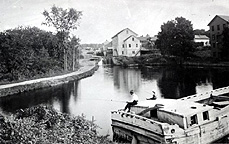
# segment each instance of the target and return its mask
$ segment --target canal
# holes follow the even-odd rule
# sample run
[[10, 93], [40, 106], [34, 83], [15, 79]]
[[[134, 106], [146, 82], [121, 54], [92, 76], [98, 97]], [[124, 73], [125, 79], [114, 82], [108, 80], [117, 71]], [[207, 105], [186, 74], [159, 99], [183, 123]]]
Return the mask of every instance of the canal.
[[130, 100], [129, 92], [132, 88], [139, 97], [140, 101], [150, 97], [153, 89], [155, 91], [158, 98], [170, 98], [175, 99], [194, 94], [203, 92], [222, 87], [229, 86], [229, 69], [223, 68], [215, 68], [189, 67], [185, 68], [175, 67], [148, 67], [139, 69], [135, 68], [108, 67], [100, 66], [100, 67], [93, 76], [77, 81], [70, 82], [66, 84], [60, 85], [55, 87], [32, 91], [1, 98], [0, 101], [0, 111], [6, 114], [13, 113], [18, 109], [30, 107], [42, 104], [49, 105], [62, 112], [68, 113], [74, 116], [83, 115], [90, 120], [95, 120], [95, 122], [100, 127], [98, 130], [100, 134], [105, 135], [107, 134], [112, 135], [111, 127], [110, 112], [113, 110], [124, 108], [126, 101]]

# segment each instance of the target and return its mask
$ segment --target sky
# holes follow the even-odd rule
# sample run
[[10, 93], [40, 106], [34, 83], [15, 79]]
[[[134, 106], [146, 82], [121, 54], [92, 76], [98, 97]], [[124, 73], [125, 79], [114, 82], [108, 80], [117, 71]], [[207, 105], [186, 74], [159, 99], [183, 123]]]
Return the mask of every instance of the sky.
[[203, 29], [208, 30], [208, 23], [213, 19], [215, 15], [229, 15], [229, 0], [0, 0], [0, 31], [2, 31], [20, 26], [35, 26], [48, 31], [54, 31], [54, 29], [40, 24], [45, 21], [43, 14], [41, 13], [45, 10], [50, 11], [50, 9], [53, 5], [64, 8], [64, 9], [73, 8], [78, 11], [82, 11], [83, 15], [78, 28], [71, 33], [80, 38], [82, 43], [102, 43], [107, 40], [110, 41], [113, 36], [120, 31], [126, 28], [129, 28], [140, 36], [148, 34], [151, 36], [157, 35], [160, 30], [161, 25], [162, 25], [168, 21], [173, 20], [177, 17], [183, 17], [192, 22], [194, 29]]

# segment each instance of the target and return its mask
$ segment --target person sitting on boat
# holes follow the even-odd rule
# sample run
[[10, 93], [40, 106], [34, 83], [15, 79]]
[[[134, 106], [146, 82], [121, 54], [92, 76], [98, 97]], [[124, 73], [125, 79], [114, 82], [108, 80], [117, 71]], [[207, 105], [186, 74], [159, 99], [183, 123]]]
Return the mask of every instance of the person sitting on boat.
[[125, 112], [127, 108], [129, 110], [126, 112], [130, 112], [131, 105], [132, 106], [133, 106], [137, 104], [138, 102], [138, 97], [134, 92], [132, 89], [130, 92], [131, 97], [132, 95], [132, 100], [129, 102], [128, 100], [126, 106], [125, 106], [124, 110]]
[[157, 98], [155, 94], [155, 91], [152, 91], [153, 95], [151, 98], [146, 98], [146, 100], [156, 100]]

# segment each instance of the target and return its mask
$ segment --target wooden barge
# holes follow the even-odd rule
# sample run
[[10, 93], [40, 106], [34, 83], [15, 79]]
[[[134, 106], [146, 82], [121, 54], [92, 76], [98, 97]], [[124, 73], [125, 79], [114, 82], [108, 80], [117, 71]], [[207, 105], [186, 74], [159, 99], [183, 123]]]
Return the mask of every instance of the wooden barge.
[[183, 144], [206, 144], [211, 143], [224, 137], [229, 134], [229, 87], [226, 87], [218, 89], [203, 94], [199, 94], [186, 97], [178, 99], [162, 99], [141, 101], [136, 105], [131, 108], [131, 112], [125, 112], [122, 110], [112, 111], [111, 116], [113, 133], [113, 137], [114, 141], [123, 142], [130, 142], [133, 144], [160, 144], [164, 143]]

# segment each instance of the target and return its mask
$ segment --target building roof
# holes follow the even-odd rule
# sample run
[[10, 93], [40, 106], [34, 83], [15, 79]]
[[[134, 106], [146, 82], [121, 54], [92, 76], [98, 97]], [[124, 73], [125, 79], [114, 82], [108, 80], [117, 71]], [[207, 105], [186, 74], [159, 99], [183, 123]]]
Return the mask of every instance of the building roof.
[[184, 117], [196, 114], [202, 112], [212, 109], [212, 106], [202, 104], [191, 101], [183, 100], [184, 101], [172, 99], [156, 99], [158, 100], [154, 100], [140, 101], [137, 106], [149, 107], [153, 107], [157, 104], [158, 105], [164, 106], [159, 110], [170, 112], [168, 113], [173, 113]]
[[129, 38], [134, 37], [137, 39], [139, 38], [134, 35], [131, 35], [125, 39], [124, 38], [124, 42], [129, 39]]
[[126, 28], [122, 30], [113, 36], [112, 39], [118, 35], [122, 32], [127, 29], [137, 35], [138, 34], [128, 28]]
[[149, 37], [145, 36], [147, 37], [142, 36], [137, 38], [141, 41], [147, 41], [148, 37], [149, 38], [153, 41], [156, 41], [157, 39], [157, 37]]
[[229, 22], [229, 16], [223, 15], [216, 15], [210, 22], [208, 25], [208, 26], [218, 17], [227, 22]]
[[104, 46], [108, 47], [111, 47], [112, 45], [112, 41], [110, 42]]
[[103, 45], [107, 45], [109, 42], [107, 39], [103, 44]]
[[210, 38], [205, 35], [195, 35], [194, 39], [208, 39]]
[[141, 41], [147, 41], [148, 37], [147, 37], [142, 36], [137, 38]]

